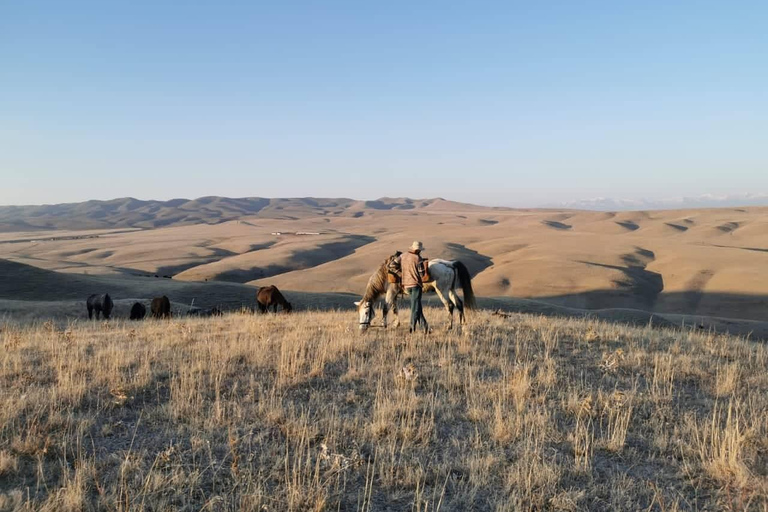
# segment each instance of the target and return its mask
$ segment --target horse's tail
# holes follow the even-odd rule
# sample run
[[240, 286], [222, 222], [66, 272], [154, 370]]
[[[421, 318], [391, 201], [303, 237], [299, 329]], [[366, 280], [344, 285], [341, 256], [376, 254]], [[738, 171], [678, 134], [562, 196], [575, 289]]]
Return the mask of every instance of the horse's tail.
[[467, 309], [476, 309], [476, 302], [471, 283], [471, 276], [466, 266], [460, 261], [454, 261], [453, 265], [456, 271], [457, 271], [459, 283], [462, 289], [464, 298], [464, 303]]

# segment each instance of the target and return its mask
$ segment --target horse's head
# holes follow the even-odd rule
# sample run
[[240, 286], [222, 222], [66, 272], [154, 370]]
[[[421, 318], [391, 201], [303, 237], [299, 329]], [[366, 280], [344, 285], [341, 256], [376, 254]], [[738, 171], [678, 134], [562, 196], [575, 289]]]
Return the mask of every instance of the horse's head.
[[102, 314], [105, 319], [109, 319], [114, 306], [114, 304], [109, 294], [105, 294], [102, 306]]
[[370, 326], [372, 321], [374, 317], [374, 312], [373, 305], [371, 301], [358, 301], [354, 303], [358, 307], [359, 323], [359, 328], [361, 333], [364, 333]]

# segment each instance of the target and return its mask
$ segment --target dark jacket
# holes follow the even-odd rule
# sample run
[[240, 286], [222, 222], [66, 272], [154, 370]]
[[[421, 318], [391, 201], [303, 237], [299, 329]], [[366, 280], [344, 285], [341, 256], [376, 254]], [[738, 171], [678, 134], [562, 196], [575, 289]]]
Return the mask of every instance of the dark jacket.
[[423, 282], [421, 270], [423, 260], [419, 254], [409, 251], [401, 256], [402, 286], [407, 289], [422, 286]]

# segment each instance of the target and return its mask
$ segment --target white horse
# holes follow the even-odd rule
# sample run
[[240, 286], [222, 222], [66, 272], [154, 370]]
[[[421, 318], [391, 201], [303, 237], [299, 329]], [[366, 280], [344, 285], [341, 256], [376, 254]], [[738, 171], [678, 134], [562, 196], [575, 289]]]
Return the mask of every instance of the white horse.
[[[467, 268], [463, 263], [457, 260], [453, 261], [434, 259], [428, 261], [428, 273], [431, 279], [423, 284], [424, 292], [434, 290], [444, 305], [449, 315], [450, 321], [449, 330], [453, 327], [453, 310], [458, 309], [460, 324], [464, 323], [464, 308], [474, 309], [476, 304], [473, 290], [471, 284], [471, 277]], [[373, 305], [378, 298], [385, 294], [385, 300], [382, 306], [383, 326], [386, 329], [388, 312], [390, 308], [395, 318], [394, 323], [396, 328], [399, 324], [399, 319], [397, 315], [397, 296], [404, 292], [400, 280], [399, 252], [386, 259], [379, 268], [369, 278], [365, 293], [360, 301], [354, 302], [358, 309], [360, 331], [365, 332], [371, 324], [374, 314]], [[456, 293], [457, 285], [461, 287], [464, 298], [463, 302]]]

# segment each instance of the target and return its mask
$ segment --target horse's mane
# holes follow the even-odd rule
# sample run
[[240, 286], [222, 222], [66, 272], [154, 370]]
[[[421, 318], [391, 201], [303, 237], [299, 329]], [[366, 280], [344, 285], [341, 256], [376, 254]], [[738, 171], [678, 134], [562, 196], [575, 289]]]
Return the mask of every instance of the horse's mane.
[[370, 277], [367, 284], [365, 292], [362, 299], [363, 302], [373, 302], [380, 296], [386, 292], [388, 284], [387, 276], [388, 274], [388, 266], [391, 257], [386, 259], [374, 273]]

